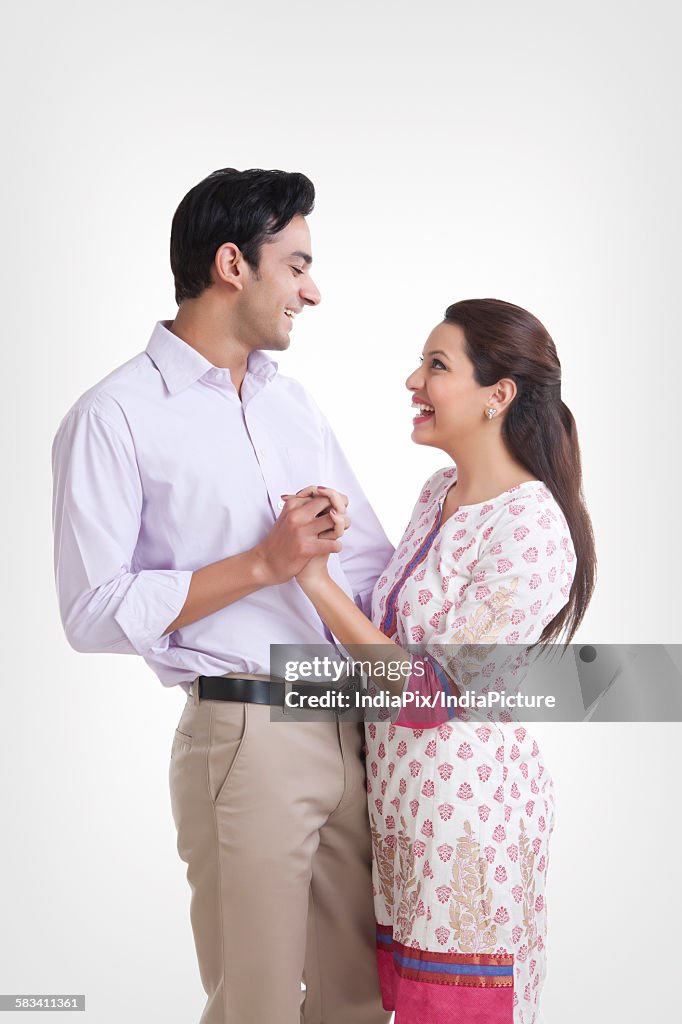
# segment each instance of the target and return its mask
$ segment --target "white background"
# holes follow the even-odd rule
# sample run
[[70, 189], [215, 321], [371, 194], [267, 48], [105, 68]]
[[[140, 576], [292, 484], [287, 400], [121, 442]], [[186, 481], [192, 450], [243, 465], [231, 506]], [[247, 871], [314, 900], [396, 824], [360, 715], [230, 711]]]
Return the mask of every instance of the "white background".
[[[167, 252], [171, 215], [184, 192], [214, 168], [262, 166], [305, 171], [317, 186], [317, 207], [310, 219], [321, 306], [300, 318], [279, 368], [305, 382], [329, 416], [392, 540], [397, 541], [420, 484], [444, 457], [412, 446], [405, 378], [446, 305], [463, 297], [497, 296], [524, 305], [540, 317], [554, 336], [563, 365], [563, 394], [580, 427], [587, 497], [598, 541], [599, 587], [578, 639], [594, 642], [679, 643], [679, 422], [680, 127], [679, 14], [674, 4], [592, 3], [433, 3], [259, 4], [26, 0], [3, 16], [3, 343], [4, 695], [1, 733], [0, 992], [86, 992], [92, 1022], [197, 1021], [203, 1002], [188, 918], [189, 893], [175, 848], [166, 777], [170, 743], [184, 695], [163, 689], [139, 659], [75, 654], [61, 635], [51, 575], [49, 448], [60, 417], [83, 390], [144, 347], [154, 322], [175, 312]], [[679, 780], [680, 725], [544, 725], [535, 728], [557, 786], [559, 804], [550, 875], [550, 966], [543, 1008], [550, 1023], [661, 1020], [677, 1003]]]

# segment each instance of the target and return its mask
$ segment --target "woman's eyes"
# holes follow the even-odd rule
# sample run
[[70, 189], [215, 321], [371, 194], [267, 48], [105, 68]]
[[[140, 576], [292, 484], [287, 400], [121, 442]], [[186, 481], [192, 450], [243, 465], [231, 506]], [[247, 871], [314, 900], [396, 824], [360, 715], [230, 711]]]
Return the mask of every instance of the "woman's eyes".
[[[430, 363], [430, 367], [436, 369], [446, 369], [445, 365], [441, 361], [435, 357], [433, 357]], [[420, 365], [423, 365], [423, 357], [419, 358]]]

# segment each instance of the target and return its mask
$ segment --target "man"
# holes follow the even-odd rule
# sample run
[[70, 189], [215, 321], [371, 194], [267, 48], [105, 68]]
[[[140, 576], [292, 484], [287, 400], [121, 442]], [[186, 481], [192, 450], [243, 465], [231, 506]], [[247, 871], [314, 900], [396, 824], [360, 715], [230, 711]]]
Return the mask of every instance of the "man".
[[[53, 450], [56, 578], [65, 633], [76, 650], [139, 653], [167, 686], [179, 685], [190, 693], [173, 742], [170, 773], [173, 814], [192, 892], [191, 915], [201, 976], [208, 997], [201, 1024], [378, 1024], [385, 1021], [375, 971], [369, 844], [360, 730], [358, 723], [271, 721], [271, 704], [282, 705], [283, 685], [268, 680], [270, 643], [326, 643], [331, 639], [293, 577], [312, 556], [331, 553], [330, 568], [339, 584], [367, 609], [371, 589], [392, 550], [323, 416], [299, 384], [281, 376], [267, 352], [287, 349], [295, 316], [321, 299], [310, 273], [312, 254], [306, 216], [313, 208], [314, 187], [304, 175], [273, 171], [223, 169], [203, 180], [184, 197], [172, 221], [171, 260], [179, 309], [174, 322], [157, 324], [147, 348], [81, 397], [60, 425]], [[341, 547], [339, 521], [323, 496], [281, 500], [314, 482], [331, 485], [348, 494], [354, 522]], [[308, 992], [299, 1010], [301, 977]]]

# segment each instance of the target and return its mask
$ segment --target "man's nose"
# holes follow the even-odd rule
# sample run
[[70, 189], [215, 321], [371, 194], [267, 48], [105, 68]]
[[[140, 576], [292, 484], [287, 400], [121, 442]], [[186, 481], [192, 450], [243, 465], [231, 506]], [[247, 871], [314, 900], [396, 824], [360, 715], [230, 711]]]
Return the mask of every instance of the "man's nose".
[[319, 290], [310, 276], [301, 288], [299, 293], [302, 300], [305, 304], [315, 306], [321, 301], [321, 296]]

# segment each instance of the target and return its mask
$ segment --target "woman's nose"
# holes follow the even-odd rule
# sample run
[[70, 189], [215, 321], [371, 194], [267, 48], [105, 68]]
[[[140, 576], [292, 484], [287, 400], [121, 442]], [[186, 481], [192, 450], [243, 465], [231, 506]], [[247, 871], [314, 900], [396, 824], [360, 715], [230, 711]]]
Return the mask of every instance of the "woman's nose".
[[410, 374], [406, 380], [405, 385], [408, 390], [413, 391], [417, 390], [420, 386], [421, 382], [422, 374], [421, 368], [418, 368]]

